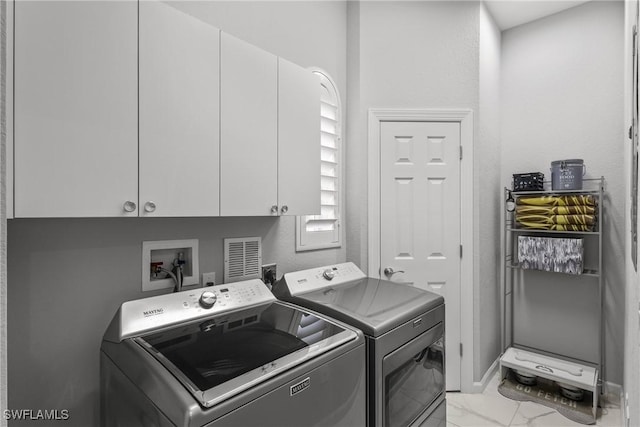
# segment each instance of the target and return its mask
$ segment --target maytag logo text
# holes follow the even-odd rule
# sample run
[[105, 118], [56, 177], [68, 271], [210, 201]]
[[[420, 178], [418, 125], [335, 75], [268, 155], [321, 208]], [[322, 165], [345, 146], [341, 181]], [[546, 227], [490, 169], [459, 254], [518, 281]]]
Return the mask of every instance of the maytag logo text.
[[306, 378], [300, 382], [290, 387], [290, 396], [293, 396], [303, 391], [310, 386], [310, 377]]
[[157, 308], [159, 309], [155, 309], [144, 311], [143, 314], [146, 317], [148, 317], [163, 314], [164, 311], [163, 308]]

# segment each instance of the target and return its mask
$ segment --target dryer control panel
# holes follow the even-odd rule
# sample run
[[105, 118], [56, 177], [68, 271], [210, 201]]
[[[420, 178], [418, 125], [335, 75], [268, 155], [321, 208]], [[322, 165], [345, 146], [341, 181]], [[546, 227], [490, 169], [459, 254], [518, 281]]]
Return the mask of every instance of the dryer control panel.
[[255, 279], [203, 288], [199, 288], [126, 302], [122, 304], [118, 313], [105, 335], [105, 339], [116, 342], [178, 324], [192, 321], [207, 317], [213, 317], [238, 310], [268, 304], [277, 300], [262, 281]]
[[367, 276], [352, 262], [338, 264], [288, 273], [285, 274], [283, 279], [286, 283], [288, 290], [291, 295], [296, 295], [325, 288], [332, 287], [356, 280], [364, 279]]

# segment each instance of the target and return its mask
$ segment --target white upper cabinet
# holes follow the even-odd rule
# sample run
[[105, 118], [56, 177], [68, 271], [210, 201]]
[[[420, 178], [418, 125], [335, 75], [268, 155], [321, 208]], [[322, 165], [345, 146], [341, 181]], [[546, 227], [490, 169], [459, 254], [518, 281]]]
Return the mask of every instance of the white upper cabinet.
[[138, 186], [137, 67], [137, 3], [128, 1], [47, 1], [41, 2], [15, 1], [15, 111], [15, 149], [14, 153], [15, 217], [81, 217], [137, 215]]
[[220, 215], [225, 216], [257, 216], [277, 214], [278, 210], [277, 185], [277, 125], [278, 121], [277, 108], [277, 57], [248, 43], [222, 32], [221, 37], [221, 102]]
[[308, 215], [320, 213], [320, 177], [321, 173], [320, 114], [320, 82], [318, 76], [303, 68], [279, 57], [278, 78], [278, 191], [279, 211], [281, 215]]
[[139, 169], [140, 191], [140, 216], [219, 216], [219, 113], [220, 31], [213, 27], [164, 3], [153, 1], [141, 1], [139, 5], [140, 21], [139, 125], [140, 163]]
[[312, 72], [225, 33], [160, 1], [52, 1], [15, 1], [14, 76], [14, 213], [17, 218], [39, 217], [196, 216], [253, 216], [318, 214], [320, 209], [320, 83]]

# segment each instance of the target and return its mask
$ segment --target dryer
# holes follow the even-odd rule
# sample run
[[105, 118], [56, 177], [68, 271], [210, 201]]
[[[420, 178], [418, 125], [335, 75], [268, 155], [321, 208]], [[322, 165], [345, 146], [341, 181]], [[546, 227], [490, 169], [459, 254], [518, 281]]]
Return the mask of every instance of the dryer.
[[351, 262], [288, 273], [275, 283], [272, 291], [278, 298], [326, 315], [357, 328], [365, 334], [366, 343], [367, 393], [367, 427], [446, 426], [444, 334], [445, 305], [442, 296], [408, 285], [368, 277]]
[[129, 301], [122, 304], [104, 335], [101, 347], [101, 425], [106, 426], [278, 426], [358, 426], [366, 423], [364, 340], [361, 332], [342, 323], [285, 302], [279, 302], [260, 280], [251, 280]]

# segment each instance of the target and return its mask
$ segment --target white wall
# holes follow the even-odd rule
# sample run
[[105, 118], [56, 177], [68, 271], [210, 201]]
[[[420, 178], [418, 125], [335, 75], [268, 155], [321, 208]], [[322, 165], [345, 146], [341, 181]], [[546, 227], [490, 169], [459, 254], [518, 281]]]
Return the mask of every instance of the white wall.
[[[624, 373], [623, 382], [624, 392], [622, 409], [629, 415], [629, 426], [640, 425], [640, 366], [638, 362], [640, 355], [639, 346], [640, 320], [638, 287], [640, 279], [630, 259], [631, 249], [631, 241], [630, 237], [631, 225], [630, 209], [631, 207], [629, 195], [631, 190], [631, 146], [628, 139], [624, 151], [625, 191], [626, 199], [625, 208], [626, 218], [624, 240], [625, 240], [626, 292], [625, 302], [626, 300], [624, 327]], [[632, 121], [632, 62], [633, 40], [632, 36], [633, 26], [637, 24], [638, 0], [625, 2], [625, 32], [624, 69], [625, 73], [624, 102], [625, 129], [631, 127]], [[626, 410], [624, 401], [628, 398], [629, 409]]]
[[305, 67], [319, 66], [329, 73], [336, 83], [344, 102], [346, 102], [346, 3], [342, 1], [325, 1], [321, 0], [301, 1], [266, 1], [262, 0], [250, 1], [197, 1], [181, 0], [167, 2], [176, 8], [192, 15], [252, 44]]
[[[623, 153], [625, 149], [623, 114], [623, 7], [621, 2], [604, 2], [594, 1], [537, 21], [505, 31], [502, 35], [502, 116], [501, 121], [502, 161], [502, 180], [505, 186], [511, 184], [511, 173], [542, 171], [548, 179], [550, 162], [559, 159], [583, 158], [587, 167], [587, 177], [605, 176], [607, 180], [606, 213], [603, 224], [606, 353], [605, 380], [621, 385], [623, 376], [622, 350], [624, 343], [625, 276], [624, 245], [625, 230], [624, 211], [626, 197], [623, 169]], [[588, 327], [572, 331], [577, 344], [594, 339], [594, 331]], [[593, 316], [587, 312], [585, 322], [592, 321]], [[582, 302], [582, 296], [574, 300]]]
[[[121, 302], [141, 296], [141, 241], [196, 238], [200, 241], [200, 272], [215, 271], [220, 281], [223, 271], [223, 237], [261, 236], [263, 241], [263, 262], [278, 262], [278, 275], [288, 271], [345, 261], [345, 248], [296, 253], [294, 217], [279, 218], [265, 218], [83, 219], [56, 219], [10, 220], [8, 224], [8, 308], [9, 408], [67, 409], [71, 419], [63, 424], [81, 426], [98, 425], [99, 383], [99, 348], [102, 334]], [[336, 82], [346, 103], [346, 3], [341, 1], [275, 2], [204, 2], [196, 4], [181, 1], [177, 6], [236, 36], [303, 66], [317, 66], [329, 72]]]
[[501, 32], [483, 2], [480, 7], [479, 24], [479, 94], [478, 133], [476, 141], [476, 182], [478, 187], [475, 193], [478, 208], [476, 234], [479, 250], [474, 253], [477, 275], [477, 285], [474, 290], [474, 344], [475, 348], [474, 373], [474, 380], [478, 381], [500, 354], [500, 297], [499, 293], [500, 243], [501, 221], [500, 223], [501, 197], [500, 154], [501, 150], [500, 127]]

